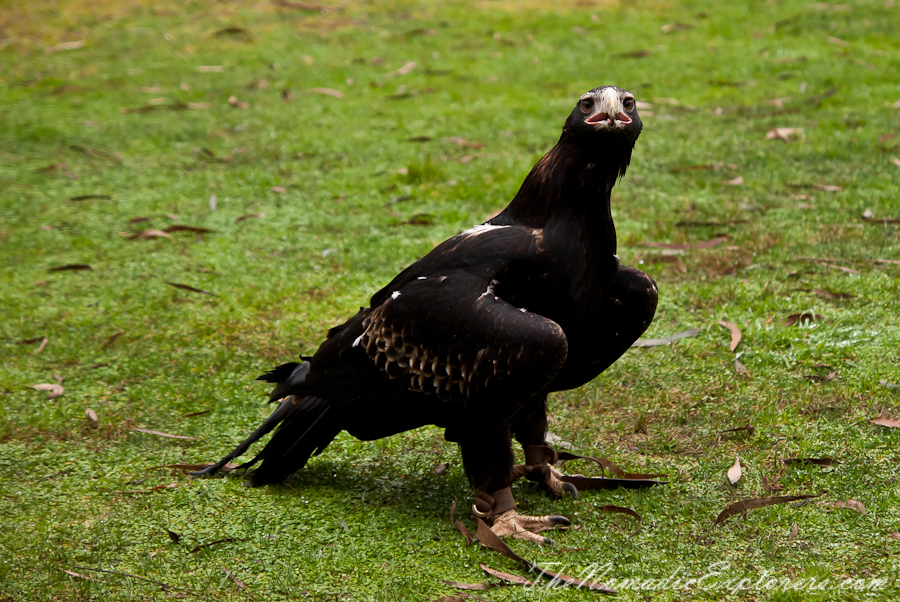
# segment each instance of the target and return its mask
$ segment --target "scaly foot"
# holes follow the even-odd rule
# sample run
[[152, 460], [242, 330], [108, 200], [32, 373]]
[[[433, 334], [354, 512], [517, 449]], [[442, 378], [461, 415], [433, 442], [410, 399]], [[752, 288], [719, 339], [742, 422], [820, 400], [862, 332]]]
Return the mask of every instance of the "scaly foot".
[[560, 526], [570, 526], [570, 521], [566, 517], [557, 515], [537, 516], [519, 515], [513, 508], [493, 518], [491, 530], [500, 537], [511, 535], [516, 538], [534, 542], [545, 545], [550, 545], [554, 542], [546, 537], [537, 535], [537, 533]]

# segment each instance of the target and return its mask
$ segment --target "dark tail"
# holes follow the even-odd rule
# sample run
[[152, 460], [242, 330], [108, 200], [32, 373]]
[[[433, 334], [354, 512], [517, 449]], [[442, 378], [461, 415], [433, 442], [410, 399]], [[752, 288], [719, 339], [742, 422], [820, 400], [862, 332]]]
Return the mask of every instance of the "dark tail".
[[[244, 453], [255, 442], [278, 426], [277, 431], [259, 454], [238, 468], [249, 467], [262, 460], [261, 466], [250, 475], [250, 484], [254, 486], [281, 482], [291, 473], [302, 468], [311, 456], [320, 454], [340, 431], [335, 413], [329, 401], [320, 397], [290, 394], [263, 424], [229, 454], [213, 465], [190, 474], [200, 476], [216, 473], [229, 462]], [[271, 371], [258, 379], [277, 383], [271, 398], [279, 400], [278, 392], [286, 392], [302, 383], [309, 369], [308, 361], [301, 364], [286, 364]]]

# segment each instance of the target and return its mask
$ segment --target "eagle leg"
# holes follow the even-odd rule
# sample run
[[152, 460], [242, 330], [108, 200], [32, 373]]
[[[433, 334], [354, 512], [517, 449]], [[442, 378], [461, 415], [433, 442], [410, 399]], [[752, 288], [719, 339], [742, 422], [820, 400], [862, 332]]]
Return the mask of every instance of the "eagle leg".
[[473, 432], [459, 443], [467, 476], [477, 493], [472, 509], [473, 515], [493, 522], [491, 530], [500, 537], [510, 536], [543, 544], [553, 544], [550, 539], [536, 534], [560, 525], [570, 525], [569, 519], [560, 515], [536, 516], [520, 515], [515, 510], [516, 503], [510, 485], [515, 477], [511, 444], [512, 435], [510, 425], [503, 425], [486, 431]]

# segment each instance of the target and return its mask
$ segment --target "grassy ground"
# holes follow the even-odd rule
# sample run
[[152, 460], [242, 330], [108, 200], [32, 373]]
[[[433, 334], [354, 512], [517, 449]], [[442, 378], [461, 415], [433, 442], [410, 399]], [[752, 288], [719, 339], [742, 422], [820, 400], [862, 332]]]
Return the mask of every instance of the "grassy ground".
[[[464, 541], [449, 520], [450, 504], [470, 496], [456, 449], [433, 428], [364, 444], [343, 436], [284, 486], [249, 490], [235, 476], [197, 481], [159, 465], [214, 461], [267, 415], [265, 388], [251, 377], [317, 346], [327, 328], [348, 316], [390, 277], [446, 237], [481, 221], [511, 198], [528, 169], [556, 140], [564, 117], [582, 91], [615, 82], [650, 104], [631, 169], [613, 199], [623, 262], [642, 265], [660, 284], [661, 304], [649, 338], [698, 327], [701, 333], [670, 346], [633, 350], [593, 384], [552, 398], [552, 431], [580, 452], [608, 457], [627, 469], [668, 473], [672, 484], [649, 491], [586, 492], [577, 500], [552, 500], [525, 482], [514, 487], [523, 511], [568, 514], [581, 529], [557, 536], [555, 549], [512, 541], [522, 555], [574, 574], [600, 566], [606, 580], [702, 577], [721, 588], [767, 576], [799, 587], [811, 577], [832, 584], [814, 592], [758, 586], [747, 591], [620, 585], [622, 600], [742, 599], [779, 600], [895, 598], [900, 560], [900, 432], [870, 423], [882, 414], [900, 419], [900, 226], [860, 217], [900, 218], [898, 5], [880, 0], [849, 4], [668, 2], [343, 2], [337, 12], [293, 10], [265, 2], [36, 1], [0, 3], [0, 525], [0, 600], [53, 600], [236, 599], [419, 600], [460, 593], [440, 581], [485, 582], [479, 563], [521, 573], [514, 563]], [[818, 501], [756, 510], [714, 527], [717, 514], [733, 501], [764, 495], [777, 477], [781, 495], [826, 493]], [[489, 600], [584, 600], [598, 593], [503, 588], [472, 593]], [[176, 224], [213, 229], [131, 240], [132, 233]], [[828, 456], [841, 460], [835, 467], [784, 467], [780, 458]], [[846, 578], [887, 580], [877, 592], [845, 592], [835, 586]], [[723, 236], [719, 245], [674, 254], [646, 242], [696, 243]], [[599, 512], [605, 503], [631, 507], [644, 517], [639, 534], [630, 519]], [[738, 324], [744, 337], [734, 354], [720, 319]], [[65, 394], [52, 399], [28, 385], [57, 382], [61, 376]], [[850, 499], [864, 503], [865, 513], [814, 503]], [[788, 314], [820, 314], [820, 322], [783, 326]], [[724, 477], [738, 454], [744, 475], [733, 488]], [[132, 426], [197, 438], [176, 440], [135, 431]], [[773, 128], [796, 128], [787, 140], [766, 138]], [[92, 270], [49, 271], [65, 264], [89, 264]], [[756, 431], [719, 434], [749, 422]], [[168, 281], [208, 291], [212, 296], [170, 286]], [[344, 98], [309, 91], [314, 87], [338, 90]], [[446, 477], [433, 471], [443, 461], [452, 464]], [[138, 575], [159, 584], [86, 568]]]

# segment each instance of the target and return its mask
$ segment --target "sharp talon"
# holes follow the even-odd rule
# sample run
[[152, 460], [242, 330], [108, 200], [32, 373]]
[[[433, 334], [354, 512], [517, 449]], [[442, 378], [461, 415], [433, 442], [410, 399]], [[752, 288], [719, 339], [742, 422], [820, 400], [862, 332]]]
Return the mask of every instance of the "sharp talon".
[[571, 494], [573, 498], [577, 498], [578, 494], [578, 490], [574, 484], [566, 482], [564, 482], [562, 486], [563, 491]]
[[555, 542], [552, 540], [546, 537], [544, 537], [543, 540], [543, 545], [555, 545]]
[[572, 523], [567, 517], [558, 515], [551, 515], [547, 517], [551, 523], [555, 525], [563, 525], [568, 526]]

